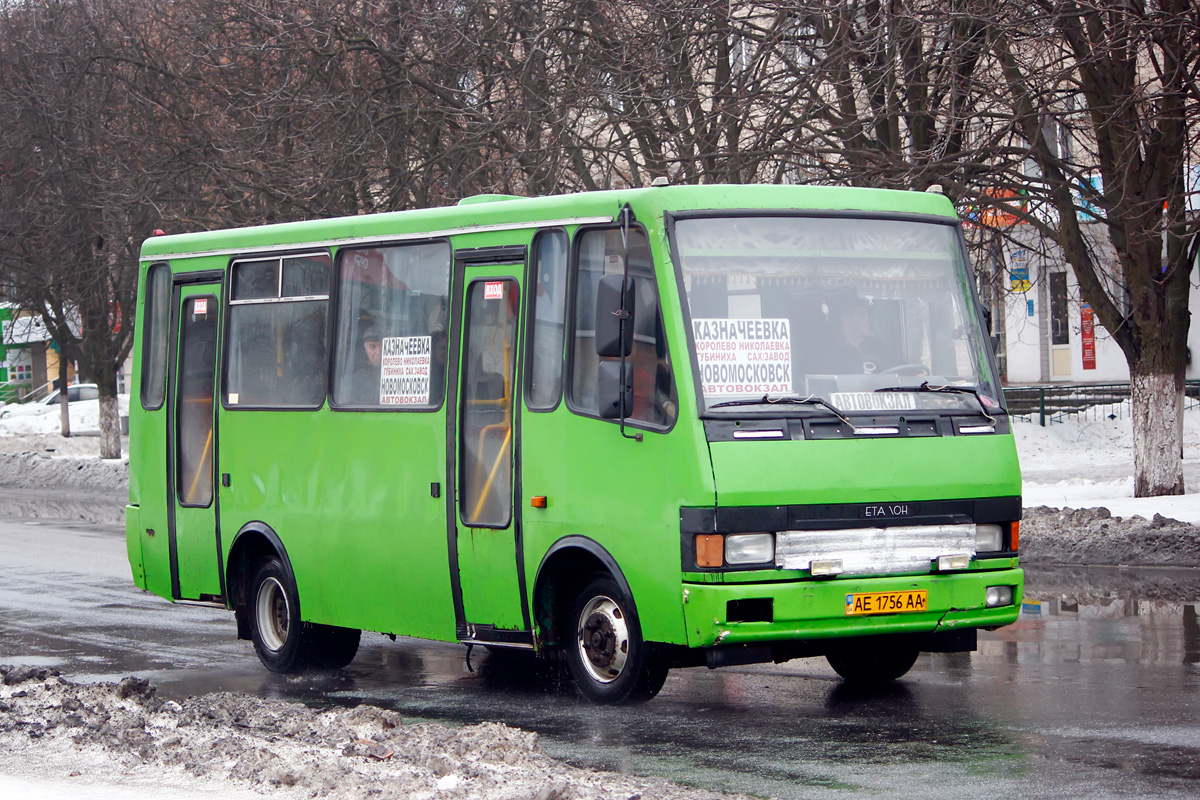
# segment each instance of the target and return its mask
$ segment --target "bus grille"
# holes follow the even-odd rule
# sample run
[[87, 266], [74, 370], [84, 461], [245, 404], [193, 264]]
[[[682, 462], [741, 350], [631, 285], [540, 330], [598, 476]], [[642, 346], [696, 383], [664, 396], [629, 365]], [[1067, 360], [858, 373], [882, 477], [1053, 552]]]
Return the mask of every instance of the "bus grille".
[[842, 575], [872, 575], [897, 573], [930, 572], [939, 555], [976, 554], [976, 528], [974, 524], [951, 525], [899, 526], [883, 528], [859, 528], [813, 531], [785, 531], [776, 535], [776, 566], [783, 569], [808, 570], [812, 561], [842, 560]]

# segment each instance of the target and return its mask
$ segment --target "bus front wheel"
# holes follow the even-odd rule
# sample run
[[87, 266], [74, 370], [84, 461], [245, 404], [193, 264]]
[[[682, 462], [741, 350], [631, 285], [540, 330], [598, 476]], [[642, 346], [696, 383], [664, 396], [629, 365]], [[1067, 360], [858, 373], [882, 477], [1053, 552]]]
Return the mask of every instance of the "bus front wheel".
[[876, 685], [896, 680], [906, 674], [916, 662], [919, 652], [915, 646], [897, 642], [885, 644], [875, 641], [848, 641], [825, 655], [829, 664], [847, 683], [861, 686]]
[[593, 578], [577, 596], [569, 611], [567, 630], [572, 633], [566, 647], [566, 658], [571, 674], [580, 690], [588, 699], [598, 703], [617, 703], [649, 700], [658, 693], [666, 679], [668, 668], [666, 660], [655, 645], [643, 641], [631, 598], [609, 575], [600, 575]]

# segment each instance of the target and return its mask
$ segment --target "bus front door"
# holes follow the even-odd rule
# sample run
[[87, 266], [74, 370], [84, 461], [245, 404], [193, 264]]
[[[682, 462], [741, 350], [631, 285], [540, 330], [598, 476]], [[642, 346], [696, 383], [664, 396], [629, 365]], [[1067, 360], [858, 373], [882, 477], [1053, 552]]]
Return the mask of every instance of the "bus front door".
[[518, 646], [533, 645], [523, 588], [519, 507], [514, 509], [514, 487], [518, 486], [514, 452], [519, 446], [517, 373], [520, 296], [518, 266], [459, 266], [465, 274], [460, 335], [461, 342], [457, 386], [456, 434], [451, 439], [448, 474], [456, 477], [451, 574], [455, 584], [455, 607], [458, 637], [461, 641]]
[[217, 600], [222, 596], [214, 499], [214, 463], [215, 447], [214, 404], [220, 285], [212, 283], [176, 286], [175, 294], [171, 364], [169, 381], [168, 450], [169, 492], [168, 513], [172, 592], [174, 599]]

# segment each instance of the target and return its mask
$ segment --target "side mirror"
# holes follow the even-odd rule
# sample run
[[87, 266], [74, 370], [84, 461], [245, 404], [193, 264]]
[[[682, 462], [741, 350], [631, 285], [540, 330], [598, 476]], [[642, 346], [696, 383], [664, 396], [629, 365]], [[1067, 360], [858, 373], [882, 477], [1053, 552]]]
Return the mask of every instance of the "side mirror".
[[[613, 358], [628, 357], [632, 351], [633, 336], [634, 282], [632, 278], [625, 278], [619, 275], [606, 275], [601, 278], [597, 289], [595, 323], [595, 344], [597, 353], [600, 357]], [[620, 313], [623, 307], [629, 316], [623, 320]]]
[[633, 397], [633, 372], [632, 365], [627, 365], [625, 372], [625, 385], [621, 387], [621, 361], [603, 361], [599, 363], [598, 380], [598, 411], [602, 419], [623, 419], [628, 417], [632, 411]]

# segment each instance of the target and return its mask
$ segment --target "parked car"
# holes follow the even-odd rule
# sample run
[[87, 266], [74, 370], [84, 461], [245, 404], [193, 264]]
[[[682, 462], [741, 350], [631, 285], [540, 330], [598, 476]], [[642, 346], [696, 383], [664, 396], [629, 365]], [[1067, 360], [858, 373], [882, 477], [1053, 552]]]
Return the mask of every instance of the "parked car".
[[[15, 417], [38, 416], [55, 414], [59, 402], [60, 390], [55, 390], [45, 399], [24, 403], [14, 403], [6, 405], [0, 411], [0, 418], [6, 419]], [[98, 401], [99, 393], [97, 385], [92, 383], [69, 385], [67, 391], [68, 403], [74, 403], [82, 401]]]
[[[98, 386], [93, 383], [85, 383], [67, 386], [68, 403], [86, 400], [95, 400], [99, 398]], [[54, 405], [59, 403], [61, 390], [55, 390], [42, 402], [46, 405]]]

